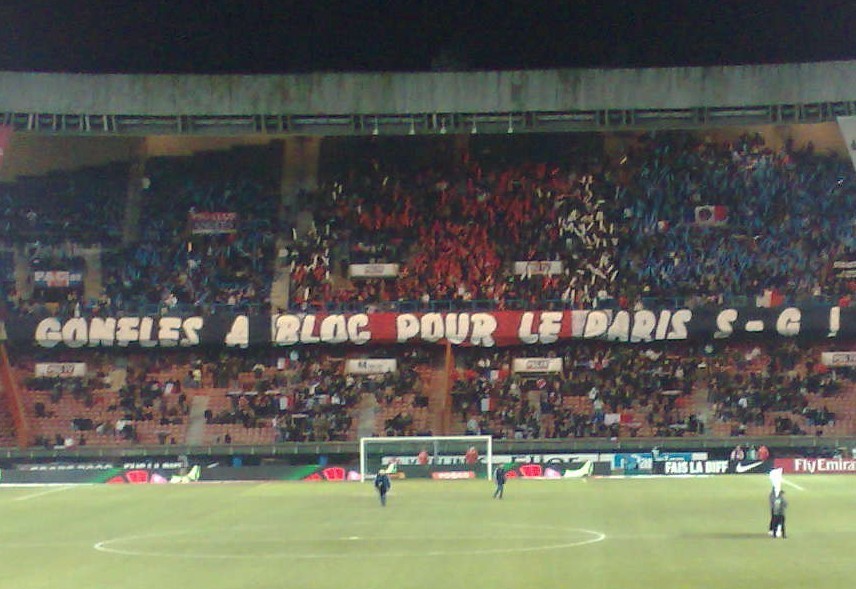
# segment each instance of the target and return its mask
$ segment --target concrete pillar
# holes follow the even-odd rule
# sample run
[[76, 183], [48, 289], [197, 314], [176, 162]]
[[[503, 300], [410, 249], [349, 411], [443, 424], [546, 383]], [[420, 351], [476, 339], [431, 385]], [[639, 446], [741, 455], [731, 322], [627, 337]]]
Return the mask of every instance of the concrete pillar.
[[141, 141], [135, 146], [128, 177], [128, 183], [123, 222], [122, 241], [123, 245], [128, 245], [138, 241], [140, 234], [140, 221], [143, 198], [145, 190], [144, 182], [146, 162], [148, 152], [147, 141]]
[[32, 297], [34, 287], [33, 282], [33, 274], [31, 266], [23, 245], [17, 244], [14, 248], [14, 254], [15, 280], [16, 288], [19, 298], [29, 301]]
[[96, 300], [100, 297], [103, 286], [103, 274], [101, 261], [102, 249], [100, 247], [82, 248], [81, 253], [85, 263], [85, 270], [83, 278], [83, 286], [84, 288], [83, 297], [85, 301]]
[[290, 136], [285, 139], [280, 189], [282, 222], [286, 220], [289, 213], [297, 210], [301, 204], [297, 200], [297, 196], [300, 190], [315, 190], [318, 185], [318, 172], [321, 142], [322, 138], [311, 136]]

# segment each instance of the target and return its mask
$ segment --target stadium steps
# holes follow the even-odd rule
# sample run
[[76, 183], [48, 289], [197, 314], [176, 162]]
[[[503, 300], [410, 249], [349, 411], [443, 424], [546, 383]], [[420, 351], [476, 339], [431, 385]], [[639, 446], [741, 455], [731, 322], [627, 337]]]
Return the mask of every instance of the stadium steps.
[[450, 397], [449, 390], [450, 385], [445, 353], [432, 363], [431, 367], [419, 372], [423, 385], [423, 389], [429, 400], [428, 410], [430, 417], [429, 429], [435, 435], [448, 435], [452, 421]]
[[189, 445], [199, 445], [203, 443], [206, 423], [205, 416], [205, 412], [208, 408], [209, 397], [204, 395], [197, 395], [192, 397], [192, 401], [189, 418], [189, 424], [187, 425], [186, 442]]
[[[275, 310], [278, 309], [287, 309], [290, 295], [290, 285], [291, 279], [289, 266], [285, 263], [285, 259], [277, 255], [274, 268], [274, 274], [271, 286], [271, 308]], [[282, 251], [285, 247], [285, 240], [281, 237], [277, 237], [277, 252]]]
[[16, 245], [14, 252], [14, 271], [16, 292], [25, 299], [29, 299], [32, 297], [33, 287], [32, 273], [29, 260], [22, 245]]
[[95, 248], [86, 248], [82, 249], [82, 255], [84, 259], [86, 268], [83, 279], [84, 293], [84, 300], [95, 300], [99, 298], [102, 292], [103, 286], [103, 274], [101, 260], [101, 247]]
[[16, 444], [14, 423], [12, 417], [12, 410], [6, 399], [6, 392], [3, 388], [2, 380], [0, 383], [0, 446], [13, 446]]
[[357, 438], [368, 437], [375, 435], [376, 427], [376, 422], [380, 415], [379, 407], [374, 395], [370, 393], [364, 393], [361, 397], [356, 418], [356, 426]]

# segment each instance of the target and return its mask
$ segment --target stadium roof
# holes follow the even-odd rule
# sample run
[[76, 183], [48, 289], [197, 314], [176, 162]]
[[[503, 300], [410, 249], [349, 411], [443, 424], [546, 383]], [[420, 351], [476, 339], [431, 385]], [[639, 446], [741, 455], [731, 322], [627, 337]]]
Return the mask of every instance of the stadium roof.
[[0, 110], [6, 123], [25, 131], [49, 133], [147, 134], [164, 133], [238, 134], [255, 133], [342, 134], [374, 133], [539, 131], [712, 125], [717, 124], [819, 122], [856, 114], [856, 60], [798, 64], [673, 68], [539, 70], [417, 73], [328, 73], [277, 75], [163, 75], [0, 73]]

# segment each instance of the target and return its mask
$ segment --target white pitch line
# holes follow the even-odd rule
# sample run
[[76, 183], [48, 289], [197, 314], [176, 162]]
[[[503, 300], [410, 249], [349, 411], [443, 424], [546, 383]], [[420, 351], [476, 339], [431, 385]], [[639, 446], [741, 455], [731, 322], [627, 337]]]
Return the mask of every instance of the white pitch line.
[[50, 494], [68, 490], [74, 488], [73, 486], [62, 486], [64, 487], [53, 488], [35, 493], [18, 497], [13, 500], [18, 501], [23, 501], [32, 499], [36, 498]]
[[803, 487], [793, 482], [786, 479], [782, 479], [782, 482], [798, 490], [802, 491], [806, 491], [807, 490]]

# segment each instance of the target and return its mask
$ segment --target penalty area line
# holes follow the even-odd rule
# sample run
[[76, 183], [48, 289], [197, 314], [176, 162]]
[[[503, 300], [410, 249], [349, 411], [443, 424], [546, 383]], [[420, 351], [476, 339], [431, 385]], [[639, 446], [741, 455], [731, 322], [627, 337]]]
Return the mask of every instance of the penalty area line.
[[56, 487], [35, 493], [30, 494], [15, 498], [14, 501], [25, 501], [33, 499], [50, 494], [56, 493], [69, 490], [75, 487], [73, 486], [63, 486], [61, 487]]
[[807, 490], [803, 487], [793, 482], [786, 479], [782, 479], [782, 483], [790, 486], [800, 491], [805, 491]]

